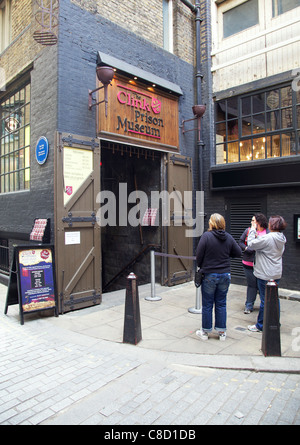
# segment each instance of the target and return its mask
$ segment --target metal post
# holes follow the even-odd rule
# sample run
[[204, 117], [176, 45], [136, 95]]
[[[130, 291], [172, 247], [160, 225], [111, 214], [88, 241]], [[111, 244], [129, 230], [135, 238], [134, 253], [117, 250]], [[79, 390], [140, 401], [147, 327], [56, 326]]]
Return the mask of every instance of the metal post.
[[279, 310], [278, 288], [277, 283], [273, 280], [269, 280], [266, 285], [265, 297], [264, 306], [263, 329], [262, 338], [262, 351], [265, 356], [281, 356], [280, 329], [279, 314], [280, 308]]
[[196, 287], [196, 301], [195, 306], [194, 308], [190, 308], [189, 307], [188, 312], [195, 314], [200, 314], [202, 313], [202, 309], [200, 301], [200, 287]]
[[137, 282], [137, 278], [134, 273], [130, 273], [127, 279], [126, 294], [125, 307], [124, 322], [123, 339], [123, 343], [137, 344], [142, 339], [141, 324], [139, 302], [139, 298]]
[[155, 291], [155, 251], [153, 250], [150, 251], [151, 269], [151, 296], [149, 297], [145, 297], [145, 300], [150, 301], [158, 301], [162, 299], [160, 296], [156, 296]]

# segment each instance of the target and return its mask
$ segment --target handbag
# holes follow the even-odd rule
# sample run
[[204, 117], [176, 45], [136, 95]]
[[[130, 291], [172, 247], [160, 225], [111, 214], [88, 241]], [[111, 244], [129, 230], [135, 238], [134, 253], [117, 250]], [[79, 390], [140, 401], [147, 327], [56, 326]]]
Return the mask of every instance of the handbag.
[[203, 271], [200, 269], [198, 269], [195, 273], [195, 277], [194, 279], [195, 285], [197, 288], [201, 286], [203, 277]]

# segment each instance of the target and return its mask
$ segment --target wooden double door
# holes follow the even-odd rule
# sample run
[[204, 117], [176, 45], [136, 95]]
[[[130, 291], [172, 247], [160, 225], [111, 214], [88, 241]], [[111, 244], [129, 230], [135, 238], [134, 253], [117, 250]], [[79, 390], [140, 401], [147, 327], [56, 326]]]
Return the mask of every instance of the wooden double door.
[[[55, 196], [55, 239], [56, 273], [60, 313], [100, 304], [102, 300], [101, 227], [97, 219], [100, 207], [100, 201], [97, 197], [100, 191], [100, 140], [72, 134], [57, 133], [56, 141]], [[193, 238], [186, 236], [188, 215], [191, 215], [190, 202], [186, 203], [184, 199], [184, 192], [192, 192], [192, 167], [190, 158], [176, 154], [169, 153], [162, 155], [164, 175], [161, 186], [165, 187], [171, 196], [169, 211], [169, 224], [161, 227], [162, 252], [171, 255], [163, 258], [162, 283], [170, 286], [191, 280], [193, 275]]]

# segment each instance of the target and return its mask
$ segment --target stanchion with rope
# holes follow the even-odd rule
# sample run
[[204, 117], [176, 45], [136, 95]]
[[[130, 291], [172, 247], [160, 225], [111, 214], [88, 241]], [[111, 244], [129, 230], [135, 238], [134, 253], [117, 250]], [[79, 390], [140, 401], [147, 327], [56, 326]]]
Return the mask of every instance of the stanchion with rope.
[[[162, 253], [153, 251], [152, 249], [150, 252], [151, 264], [150, 263], [151, 269], [151, 296], [147, 297], [145, 297], [145, 300], [150, 301], [159, 301], [162, 299], [161, 297], [156, 295], [155, 286], [155, 256], [168, 257], [176, 258], [180, 258], [196, 260], [196, 257], [182, 256]], [[194, 308], [190, 308], [187, 310], [191, 313], [196, 314], [201, 314], [202, 310], [200, 300], [200, 288], [196, 288], [196, 299], [195, 306]]]
[[156, 251], [152, 250], [150, 252], [150, 257], [151, 265], [150, 263], [151, 269], [151, 296], [149, 297], [145, 297], [145, 300], [150, 301], [160, 301], [162, 298], [160, 296], [156, 296], [155, 289], [155, 252]]

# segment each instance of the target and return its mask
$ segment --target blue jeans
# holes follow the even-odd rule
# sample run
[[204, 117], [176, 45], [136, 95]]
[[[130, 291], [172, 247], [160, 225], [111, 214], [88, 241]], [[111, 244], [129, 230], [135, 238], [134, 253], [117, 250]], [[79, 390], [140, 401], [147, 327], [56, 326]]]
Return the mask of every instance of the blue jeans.
[[245, 305], [245, 309], [252, 311], [253, 311], [254, 302], [255, 302], [257, 294], [258, 287], [257, 286], [257, 279], [254, 275], [253, 272], [253, 268], [249, 267], [245, 267], [243, 264], [244, 271], [247, 281], [247, 295]]
[[[265, 298], [266, 284], [269, 282], [258, 278], [257, 281], [260, 297], [261, 302], [258, 316], [256, 325], [257, 329], [259, 329], [261, 332], [263, 329], [264, 307]], [[276, 283], [279, 284], [279, 280], [275, 280]], [[280, 306], [279, 309], [280, 311]]]
[[226, 331], [226, 320], [227, 318], [226, 301], [227, 294], [231, 279], [230, 273], [212, 273], [208, 274], [205, 274], [202, 283], [202, 329], [207, 332], [212, 332], [212, 318], [213, 306], [215, 306], [215, 330], [221, 332]]

